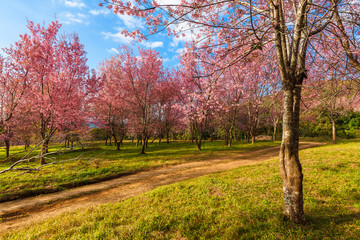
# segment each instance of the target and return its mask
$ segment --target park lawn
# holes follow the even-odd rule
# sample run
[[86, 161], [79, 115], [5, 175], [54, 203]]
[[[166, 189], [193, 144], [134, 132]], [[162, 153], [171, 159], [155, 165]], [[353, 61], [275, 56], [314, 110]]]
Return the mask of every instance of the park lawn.
[[[189, 142], [179, 141], [174, 141], [169, 144], [163, 143], [159, 145], [155, 142], [147, 147], [147, 154], [143, 155], [139, 154], [140, 147], [136, 148], [135, 144], [130, 142], [124, 142], [124, 145], [119, 152], [114, 146], [106, 146], [102, 143], [92, 144], [85, 148], [85, 151], [78, 149], [55, 155], [56, 159], [47, 160], [47, 162], [64, 160], [79, 157], [76, 161], [63, 162], [58, 164], [44, 167], [41, 170], [19, 175], [20, 172], [8, 172], [0, 175], [0, 202], [10, 200], [32, 196], [40, 194], [53, 192], [117, 177], [126, 174], [161, 166], [182, 163], [192, 161], [199, 161], [234, 155], [241, 152], [249, 151], [267, 147], [279, 145], [279, 142], [258, 142], [254, 144], [235, 142], [232, 147], [224, 146], [224, 143], [220, 141], [212, 142], [205, 142], [202, 151], [198, 151], [195, 144]], [[0, 160], [0, 170], [4, 169], [10, 166], [13, 161], [4, 162]], [[50, 146], [49, 152], [54, 152], [63, 146], [59, 145]], [[12, 153], [23, 151], [23, 147], [12, 147]], [[38, 162], [34, 161], [21, 166], [38, 166]], [[5, 159], [5, 153], [4, 149], [0, 149], [0, 159]], [[15, 156], [18, 160], [24, 153]]]
[[250, 166], [246, 166], [233, 170], [206, 176], [166, 186], [159, 187], [154, 190], [115, 204], [109, 204], [65, 214], [38, 224], [6, 234], [2, 239], [358, 239], [360, 231], [360, 145], [358, 141], [325, 146], [300, 151], [300, 157], [302, 162], [304, 175], [304, 191], [305, 211], [308, 222], [305, 226], [294, 225], [282, 217], [282, 183], [278, 168], [278, 159], [276, 159]]

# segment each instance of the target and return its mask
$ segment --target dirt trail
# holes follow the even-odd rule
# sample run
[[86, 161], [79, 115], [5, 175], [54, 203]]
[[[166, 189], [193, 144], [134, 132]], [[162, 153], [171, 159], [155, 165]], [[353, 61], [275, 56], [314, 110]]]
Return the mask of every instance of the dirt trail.
[[[154, 170], [143, 171], [138, 173], [111, 180], [67, 190], [61, 192], [33, 197], [4, 203], [0, 203], [0, 234], [12, 229], [37, 222], [48, 218], [60, 215], [62, 213], [107, 203], [114, 203], [153, 189], [157, 187], [213, 173], [232, 169], [247, 165], [252, 165], [278, 156], [279, 151], [279, 147], [273, 147], [245, 153], [237, 154], [230, 157], [213, 160], [193, 162], [159, 168]], [[307, 142], [300, 144], [300, 149], [315, 147], [322, 145], [321, 143]]]

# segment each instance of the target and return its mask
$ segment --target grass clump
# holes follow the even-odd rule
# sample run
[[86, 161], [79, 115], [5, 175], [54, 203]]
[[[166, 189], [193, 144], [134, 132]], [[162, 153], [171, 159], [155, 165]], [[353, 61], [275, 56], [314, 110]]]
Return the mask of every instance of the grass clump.
[[109, 204], [98, 207], [66, 214], [36, 225], [4, 235], [3, 239], [357, 239], [360, 235], [360, 211], [359, 200], [360, 174], [360, 152], [358, 143], [354, 142], [345, 143], [300, 151], [304, 174], [304, 194], [306, 216], [308, 223], [304, 226], [294, 225], [282, 217], [282, 196], [281, 187], [282, 183], [278, 168], [278, 159], [255, 165], [242, 167], [237, 169], [157, 188], [152, 191], [116, 204]]

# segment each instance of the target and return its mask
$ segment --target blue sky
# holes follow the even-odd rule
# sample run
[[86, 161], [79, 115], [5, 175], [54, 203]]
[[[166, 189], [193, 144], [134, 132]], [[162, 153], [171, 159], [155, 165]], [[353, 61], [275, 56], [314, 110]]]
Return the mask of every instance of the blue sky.
[[[99, 7], [98, 4], [101, 0], [11, 0], [1, 6], [0, 13], [0, 48], [6, 47], [18, 40], [20, 34], [29, 33], [26, 27], [27, 23], [27, 19], [38, 23], [47, 25], [52, 21], [56, 19], [62, 23], [61, 33], [78, 33], [81, 43], [84, 44], [88, 59], [88, 64], [90, 68], [97, 68], [99, 62], [111, 56], [116, 54], [116, 49], [123, 44], [129, 44], [130, 40], [119, 34], [122, 29], [132, 30], [137, 29], [145, 31], [145, 27], [143, 21], [131, 16], [117, 16], [104, 7]], [[140, 43], [133, 41], [132, 46], [139, 46], [143, 48], [153, 48], [160, 52], [165, 66], [170, 67], [178, 65], [177, 54], [183, 47], [183, 41], [186, 39], [177, 39], [173, 37], [169, 37], [164, 34], [158, 34], [150, 37], [148, 41]]]

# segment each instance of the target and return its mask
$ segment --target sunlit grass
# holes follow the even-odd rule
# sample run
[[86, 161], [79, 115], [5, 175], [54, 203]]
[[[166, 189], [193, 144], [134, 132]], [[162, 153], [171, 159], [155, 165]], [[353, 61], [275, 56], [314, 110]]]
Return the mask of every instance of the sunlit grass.
[[304, 175], [304, 189], [305, 211], [308, 222], [305, 226], [294, 225], [282, 217], [282, 196], [281, 187], [282, 183], [278, 168], [278, 159], [251, 166], [245, 166], [237, 169], [182, 182], [167, 186], [160, 187], [152, 191], [116, 204], [110, 204], [66, 214], [31, 227], [27, 227], [4, 236], [4, 239], [358, 239], [360, 232], [360, 142], [346, 142], [339, 144], [304, 150], [300, 152]]
[[[188, 142], [175, 141], [169, 144], [163, 143], [159, 145], [155, 142], [147, 147], [147, 154], [143, 155], [139, 154], [140, 147], [136, 148], [135, 143], [129, 142], [124, 143], [120, 151], [116, 150], [115, 146], [106, 146], [102, 143], [92, 144], [85, 148], [85, 151], [79, 149], [70, 151], [69, 150], [62, 154], [54, 155], [57, 159], [47, 160], [47, 162], [64, 160], [75, 158], [80, 156], [79, 160], [62, 163], [42, 168], [41, 171], [35, 171], [20, 175], [21, 172], [9, 172], [4, 174], [0, 174], [0, 201], [13, 199], [61, 190], [86, 184], [116, 177], [122, 175], [150, 168], [193, 161], [200, 161], [233, 155], [241, 152], [248, 151], [271, 146], [279, 145], [279, 142], [260, 142], [253, 144], [236, 142], [232, 147], [225, 146], [223, 142], [219, 141], [213, 142], [206, 142], [203, 146], [202, 151], [198, 151], [195, 144]], [[0, 170], [9, 167], [15, 160], [20, 158], [24, 153], [15, 156], [11, 161], [0, 161]], [[55, 145], [50, 147], [49, 152], [57, 151], [63, 145]], [[23, 151], [23, 147], [13, 147], [11, 153]], [[33, 161], [24, 165], [33, 167], [39, 165], [37, 161]], [[5, 159], [5, 153], [4, 149], [0, 149], [0, 159]]]

